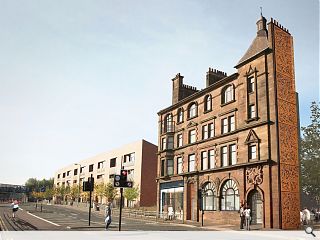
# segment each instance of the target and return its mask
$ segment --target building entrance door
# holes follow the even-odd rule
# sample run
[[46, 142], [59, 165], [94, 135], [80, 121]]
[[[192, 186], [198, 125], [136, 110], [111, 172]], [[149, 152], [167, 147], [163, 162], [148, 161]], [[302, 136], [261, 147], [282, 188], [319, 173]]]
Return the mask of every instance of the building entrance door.
[[249, 193], [248, 198], [248, 202], [251, 210], [252, 224], [262, 224], [263, 222], [263, 203], [261, 195], [257, 190], [253, 190]]
[[194, 208], [193, 210], [194, 205], [193, 198], [194, 184], [192, 183], [188, 183], [187, 188], [187, 203], [186, 216], [186, 220], [192, 220], [194, 218], [193, 213]]

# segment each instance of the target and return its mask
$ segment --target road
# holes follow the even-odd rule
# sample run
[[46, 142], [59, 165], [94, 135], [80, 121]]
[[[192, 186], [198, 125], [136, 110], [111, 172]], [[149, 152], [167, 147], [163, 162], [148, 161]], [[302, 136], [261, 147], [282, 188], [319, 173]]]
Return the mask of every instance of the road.
[[[91, 220], [91, 225], [88, 227], [88, 212], [85, 211], [76, 207], [71, 207], [55, 205], [43, 205], [42, 212], [40, 212], [40, 207], [36, 211], [34, 202], [20, 205], [21, 208], [17, 213], [15, 218], [12, 218], [12, 212], [10, 208], [10, 204], [0, 204], [0, 226], [1, 230], [17, 231], [34, 230], [68, 231], [72, 230], [79, 231], [105, 231], [105, 228], [103, 212], [98, 212], [92, 211]], [[156, 222], [153, 220], [148, 220], [124, 217], [126, 218], [122, 218], [122, 226], [121, 230], [126, 231], [194, 231], [205, 230], [198, 227], [174, 223], [164, 223]], [[109, 231], [118, 231], [118, 216], [113, 216]]]

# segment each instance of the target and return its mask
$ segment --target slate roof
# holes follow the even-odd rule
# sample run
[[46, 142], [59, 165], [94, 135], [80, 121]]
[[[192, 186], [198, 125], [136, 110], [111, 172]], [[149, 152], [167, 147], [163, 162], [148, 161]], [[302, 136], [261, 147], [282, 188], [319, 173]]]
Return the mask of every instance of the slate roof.
[[253, 41], [248, 49], [244, 55], [239, 61], [236, 66], [237, 66], [254, 56], [266, 49], [268, 48], [268, 41], [267, 34], [266, 30], [260, 30], [257, 34], [256, 38]]

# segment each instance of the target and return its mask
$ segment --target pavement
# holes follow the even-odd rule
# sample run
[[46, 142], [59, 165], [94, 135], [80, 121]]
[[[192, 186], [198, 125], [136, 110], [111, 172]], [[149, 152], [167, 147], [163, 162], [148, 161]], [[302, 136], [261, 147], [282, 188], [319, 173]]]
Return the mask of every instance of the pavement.
[[[54, 205], [42, 205], [42, 212], [39, 205], [35, 209], [35, 203], [21, 204], [20, 209], [16, 214], [16, 218], [12, 218], [12, 211], [9, 204], [0, 204], [0, 231], [30, 231], [37, 230], [48, 231], [105, 231], [104, 214], [104, 210], [98, 211], [92, 210], [90, 225], [90, 227], [88, 221], [88, 208], [84, 206]], [[230, 231], [247, 232], [244, 230], [239, 231], [239, 226], [225, 224], [225, 225], [206, 226], [202, 227], [196, 222], [187, 222], [183, 223], [180, 221], [165, 221], [157, 219], [154, 217], [146, 217], [140, 216], [136, 217], [133, 213], [129, 216], [128, 212], [124, 212], [122, 219], [121, 230], [124, 231]], [[114, 210], [112, 217], [112, 222], [108, 230], [111, 231], [118, 231], [119, 225], [119, 220], [118, 211]], [[251, 230], [254, 231], [261, 230], [260, 226], [251, 225]], [[314, 224], [314, 229], [319, 229], [320, 222], [319, 224]], [[270, 229], [276, 231], [276, 229]]]

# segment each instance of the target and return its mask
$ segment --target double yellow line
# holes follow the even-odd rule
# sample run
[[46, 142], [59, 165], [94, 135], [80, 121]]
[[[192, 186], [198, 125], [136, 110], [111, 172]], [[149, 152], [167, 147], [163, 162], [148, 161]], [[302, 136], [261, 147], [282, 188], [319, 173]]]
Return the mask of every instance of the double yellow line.
[[8, 229], [3, 220], [1, 216], [0, 217], [0, 225], [1, 231], [8, 231]]

